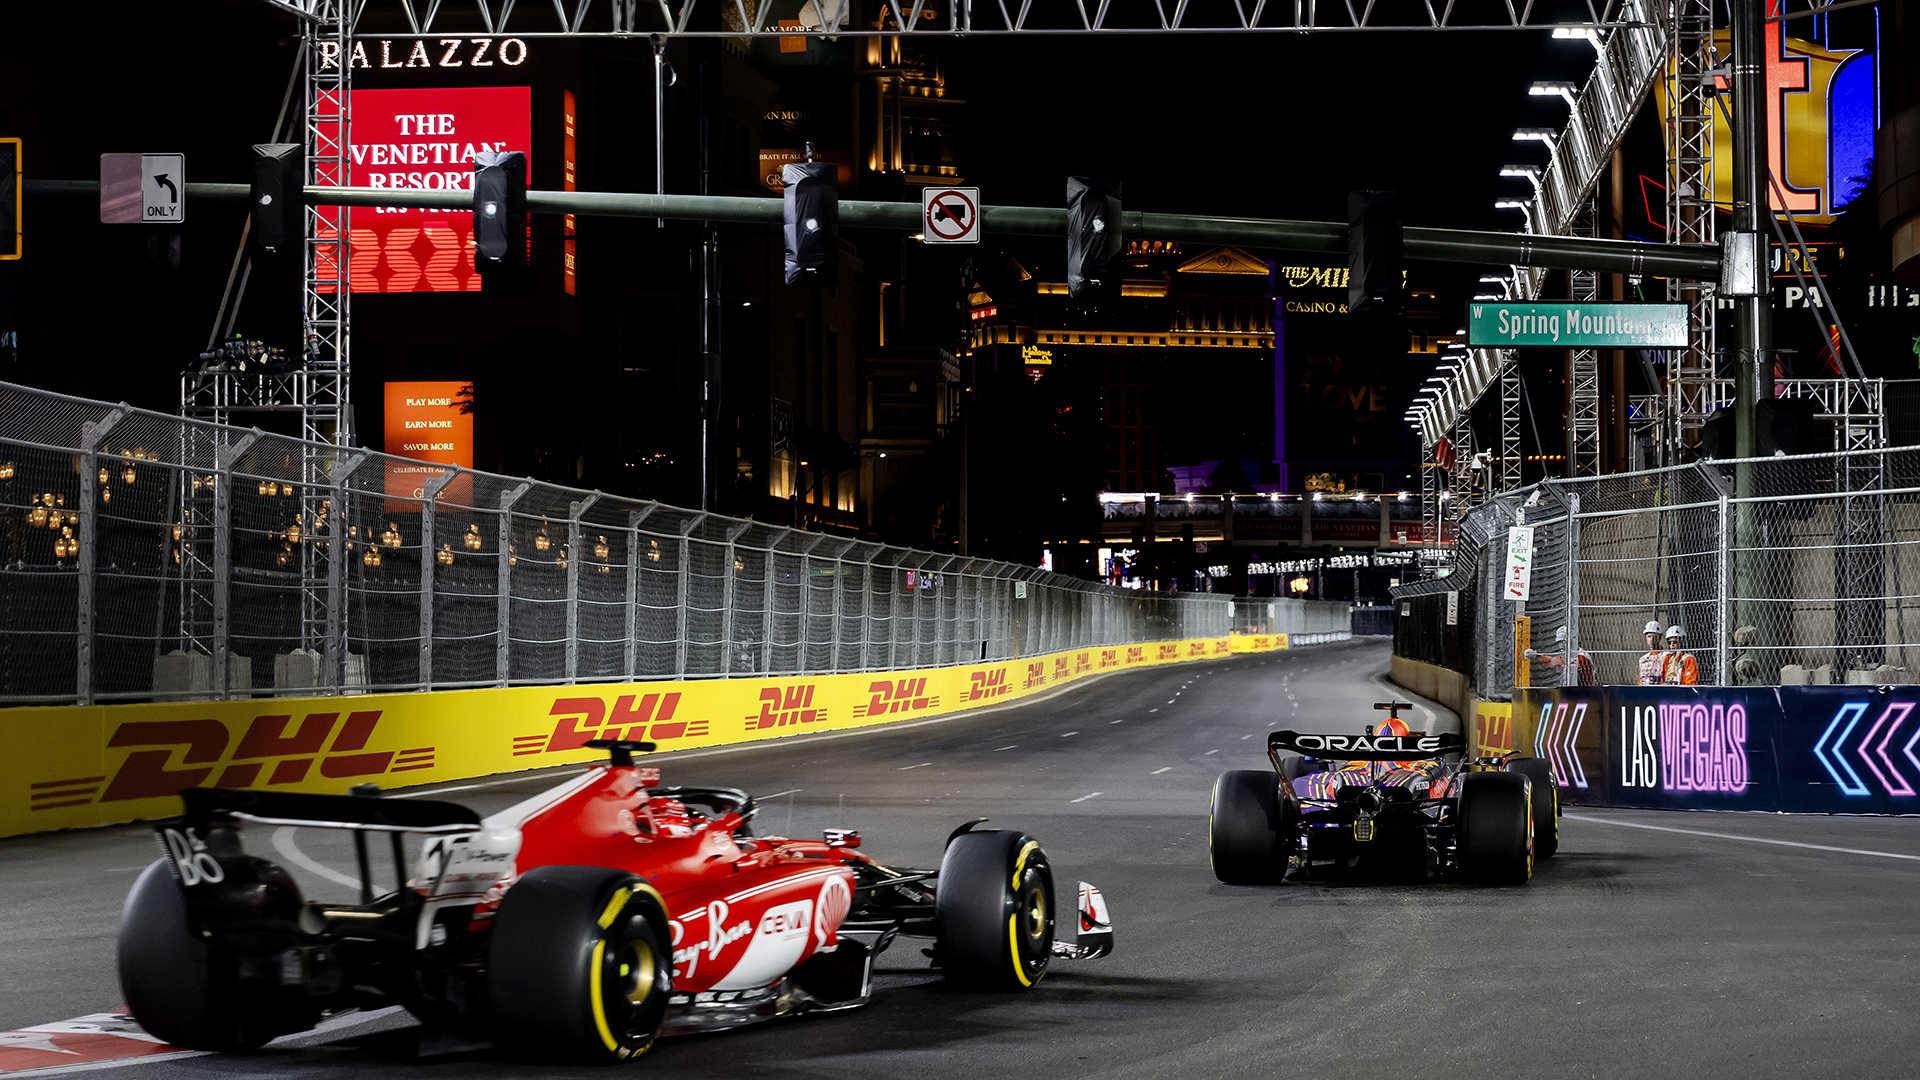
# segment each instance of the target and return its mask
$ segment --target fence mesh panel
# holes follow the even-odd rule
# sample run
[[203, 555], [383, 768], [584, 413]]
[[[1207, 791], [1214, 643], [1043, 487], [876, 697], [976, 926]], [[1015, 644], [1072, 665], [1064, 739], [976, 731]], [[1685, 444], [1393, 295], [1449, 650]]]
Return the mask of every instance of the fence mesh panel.
[[1228, 634], [1229, 598], [1202, 594], [1171, 596], [1100, 586], [992, 560], [907, 549], [320, 444], [0, 384], [0, 699], [8, 703], [198, 699], [209, 697], [879, 670], [1000, 660], [1069, 648]]
[[[1920, 447], [1741, 461], [1710, 460], [1661, 470], [1548, 482], [1499, 497], [1469, 513], [1461, 523], [1449, 577], [1396, 587], [1396, 654], [1467, 671], [1477, 694], [1495, 699], [1511, 695], [1517, 616], [1525, 615], [1536, 658], [1526, 671], [1532, 685], [1556, 684], [1573, 677], [1564, 660], [1575, 648], [1591, 656], [1596, 682], [1617, 684], [1637, 682], [1645, 624], [1683, 628], [1683, 649], [1695, 657], [1702, 685], [1914, 683], [1920, 652]], [[1446, 590], [1479, 595], [1469, 579], [1505, 576], [1507, 529], [1517, 522], [1535, 526], [1530, 596], [1523, 602], [1495, 599], [1470, 635], [1439, 624]]]

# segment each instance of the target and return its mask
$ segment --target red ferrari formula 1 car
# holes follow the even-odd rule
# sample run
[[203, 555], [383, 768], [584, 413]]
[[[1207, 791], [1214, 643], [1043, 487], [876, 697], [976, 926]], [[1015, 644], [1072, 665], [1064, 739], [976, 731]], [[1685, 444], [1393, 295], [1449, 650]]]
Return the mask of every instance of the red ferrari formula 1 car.
[[[165, 856], [140, 875], [125, 906], [118, 944], [119, 975], [130, 1012], [149, 1033], [177, 1046], [241, 1051], [314, 1026], [324, 1016], [350, 1008], [405, 1006], [436, 1039], [500, 1044], [543, 1058], [612, 1062], [639, 1056], [662, 1034], [719, 1030], [792, 1014], [858, 1007], [869, 998], [874, 958], [899, 935], [931, 938], [933, 961], [947, 979], [987, 991], [1029, 989], [1045, 975], [1052, 957], [1093, 958], [1112, 951], [1112, 930], [1100, 891], [1080, 883], [1075, 941], [1057, 940], [1052, 872], [1039, 841], [1018, 832], [962, 826], [952, 832], [938, 870], [886, 866], [862, 854], [857, 833], [830, 829], [821, 842], [751, 835], [755, 801], [739, 789], [659, 787], [659, 771], [632, 762], [650, 743], [595, 741], [611, 761], [484, 820], [464, 806], [432, 801], [203, 789], [184, 790], [185, 813], [156, 825]], [[281, 866], [243, 852], [238, 832], [243, 823], [352, 829], [363, 885], [359, 904], [311, 903]], [[426, 837], [410, 883], [384, 896], [372, 896], [368, 837], [387, 833], [398, 880], [406, 879], [403, 833]]]

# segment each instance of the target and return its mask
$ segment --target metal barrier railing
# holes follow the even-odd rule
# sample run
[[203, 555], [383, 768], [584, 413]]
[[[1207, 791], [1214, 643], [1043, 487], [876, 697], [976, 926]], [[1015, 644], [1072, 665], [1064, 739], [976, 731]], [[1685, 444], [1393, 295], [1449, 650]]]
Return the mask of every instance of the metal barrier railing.
[[15, 704], [177, 699], [883, 670], [999, 660], [1085, 646], [1225, 636], [1230, 628], [1229, 597], [1116, 589], [999, 561], [893, 546], [211, 424], [0, 383], [0, 702]]

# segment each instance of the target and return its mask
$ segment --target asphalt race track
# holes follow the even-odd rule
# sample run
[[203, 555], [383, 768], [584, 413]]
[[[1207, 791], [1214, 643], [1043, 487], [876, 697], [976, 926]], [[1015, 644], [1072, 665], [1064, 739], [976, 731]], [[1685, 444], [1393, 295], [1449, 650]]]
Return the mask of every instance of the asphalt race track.
[[[933, 866], [954, 824], [979, 815], [1043, 839], [1068, 906], [1076, 877], [1103, 887], [1118, 926], [1116, 954], [1098, 962], [1059, 961], [1034, 993], [984, 996], [948, 991], [909, 938], [883, 956], [873, 1002], [866, 1010], [665, 1041], [633, 1069], [665, 1077], [1236, 1077], [1377, 1075], [1583, 1077], [1907, 1076], [1920, 1055], [1913, 1019], [1920, 1002], [1920, 819], [1804, 818], [1569, 809], [1559, 854], [1523, 889], [1300, 882], [1261, 888], [1220, 886], [1207, 868], [1208, 787], [1221, 769], [1263, 767], [1263, 733], [1276, 726], [1352, 732], [1377, 718], [1388, 646], [1377, 639], [1112, 676], [1047, 699], [942, 722], [659, 758], [668, 782], [739, 785], [762, 797], [761, 834], [856, 827], [877, 859]], [[0, 1032], [101, 1012], [119, 1003], [112, 946], [119, 906], [136, 873], [155, 856], [150, 830], [132, 826], [0, 841]], [[353, 1018], [326, 1033], [243, 1057], [200, 1056], [129, 1064], [108, 1073], [132, 1080], [184, 1077], [443, 1078], [613, 1074], [528, 1067], [480, 1051], [415, 1061], [398, 1017]], [[248, 848], [287, 863], [311, 896], [347, 898], [352, 863], [337, 836], [252, 829]], [[555, 782], [554, 771], [448, 793], [488, 813]], [[1452, 715], [1428, 708], [1413, 725], [1452, 730]]]

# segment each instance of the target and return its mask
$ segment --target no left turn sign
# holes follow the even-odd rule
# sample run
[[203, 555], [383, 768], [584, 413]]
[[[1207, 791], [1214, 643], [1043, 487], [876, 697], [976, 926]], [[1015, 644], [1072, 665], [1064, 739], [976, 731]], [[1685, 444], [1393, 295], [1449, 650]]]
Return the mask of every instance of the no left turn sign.
[[979, 243], [981, 238], [979, 196], [979, 189], [972, 187], [954, 187], [942, 189], [923, 189], [923, 238], [925, 243]]

